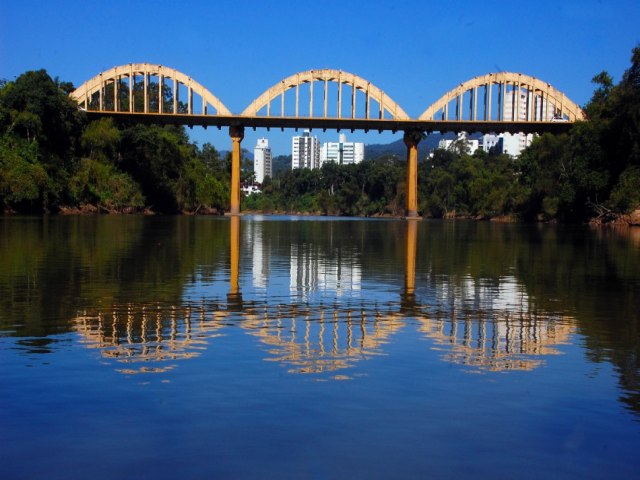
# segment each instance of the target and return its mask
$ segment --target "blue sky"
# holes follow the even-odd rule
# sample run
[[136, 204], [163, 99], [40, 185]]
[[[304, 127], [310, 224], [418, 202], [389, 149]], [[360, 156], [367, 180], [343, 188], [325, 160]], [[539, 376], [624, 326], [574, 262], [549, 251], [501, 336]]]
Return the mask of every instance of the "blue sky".
[[[282, 79], [294, 73], [317, 68], [334, 68], [357, 74], [387, 92], [411, 117], [417, 117], [432, 103], [456, 85], [475, 76], [496, 71], [522, 72], [549, 82], [579, 104], [587, 102], [593, 92], [591, 77], [605, 69], [618, 81], [628, 65], [632, 48], [640, 42], [640, 1], [567, 0], [520, 2], [474, 1], [297, 1], [207, 1], [123, 0], [119, 2], [94, 1], [0, 0], [0, 78], [11, 80], [27, 70], [45, 68], [52, 76], [79, 85], [107, 68], [134, 62], [157, 63], [179, 69], [204, 85], [234, 113], [239, 113], [256, 97]], [[247, 131], [242, 147], [252, 149], [258, 137], [268, 137], [276, 154], [289, 154], [292, 131]], [[230, 148], [227, 131], [193, 129], [192, 138], [201, 144], [209, 141], [222, 151]], [[355, 132], [347, 137], [367, 143], [388, 143], [399, 135]], [[337, 139], [337, 132], [315, 132], [323, 142]]]

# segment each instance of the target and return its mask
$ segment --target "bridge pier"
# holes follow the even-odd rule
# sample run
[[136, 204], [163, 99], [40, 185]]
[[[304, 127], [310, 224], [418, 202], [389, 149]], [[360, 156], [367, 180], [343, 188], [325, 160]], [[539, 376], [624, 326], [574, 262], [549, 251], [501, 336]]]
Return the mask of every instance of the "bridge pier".
[[241, 157], [241, 142], [244, 137], [244, 126], [229, 126], [229, 134], [232, 140], [232, 155], [230, 197], [230, 215], [240, 215], [240, 179]]
[[406, 209], [405, 216], [408, 218], [413, 218], [418, 216], [417, 191], [417, 175], [418, 153], [417, 146], [423, 136], [422, 132], [418, 130], [406, 130], [403, 139], [407, 149], [407, 165], [406, 188]]

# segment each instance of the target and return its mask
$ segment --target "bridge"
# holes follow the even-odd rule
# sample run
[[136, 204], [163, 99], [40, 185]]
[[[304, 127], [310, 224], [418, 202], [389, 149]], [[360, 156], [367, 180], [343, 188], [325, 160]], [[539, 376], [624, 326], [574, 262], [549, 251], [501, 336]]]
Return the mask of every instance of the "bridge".
[[561, 92], [542, 80], [519, 73], [501, 72], [482, 75], [459, 84], [430, 106], [416, 119], [411, 118], [390, 96], [367, 80], [351, 73], [331, 69], [311, 70], [294, 74], [275, 84], [254, 100], [239, 114], [234, 114], [212, 93], [201, 84], [185, 74], [166, 66], [142, 63], [119, 66], [103, 72], [84, 83], [69, 95], [87, 112], [88, 118], [109, 117], [131, 121], [198, 126], [228, 127], [232, 143], [232, 160], [230, 214], [240, 215], [240, 151], [245, 128], [293, 128], [377, 131], [404, 131], [404, 141], [407, 147], [407, 179], [406, 218], [417, 217], [417, 147], [423, 133], [440, 132], [461, 132], [560, 133], [568, 130], [575, 121], [587, 120], [582, 109]]

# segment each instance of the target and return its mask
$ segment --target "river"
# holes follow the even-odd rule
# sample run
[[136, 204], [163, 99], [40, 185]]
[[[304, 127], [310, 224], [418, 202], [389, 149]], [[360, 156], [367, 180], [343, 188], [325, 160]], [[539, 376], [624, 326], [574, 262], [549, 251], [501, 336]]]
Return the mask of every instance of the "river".
[[640, 464], [640, 230], [455, 221], [418, 221], [262, 216], [227, 217], [56, 216], [52, 217], [0, 217], [0, 479], [220, 478], [495, 478], [635, 478]]

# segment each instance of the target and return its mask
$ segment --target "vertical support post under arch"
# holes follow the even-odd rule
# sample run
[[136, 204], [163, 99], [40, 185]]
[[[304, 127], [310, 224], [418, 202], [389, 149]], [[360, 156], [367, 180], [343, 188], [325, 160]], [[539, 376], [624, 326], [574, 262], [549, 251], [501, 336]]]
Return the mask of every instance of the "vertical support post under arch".
[[131, 68], [130, 66], [129, 85], [129, 111], [130, 113], [134, 111], [134, 105], [133, 90], [135, 83], [135, 77], [132, 66]]
[[144, 80], [143, 91], [144, 97], [143, 112], [145, 113], [149, 113], [149, 105], [148, 90], [149, 76], [147, 72], [145, 70], [144, 75]]
[[164, 81], [164, 77], [162, 73], [158, 73], [158, 113], [163, 113], [163, 95]]
[[473, 97], [472, 101], [473, 109], [473, 121], [477, 121], [477, 107], [478, 91], [478, 87], [474, 87], [473, 90]]
[[366, 94], [365, 113], [365, 118], [368, 119], [370, 118], [370, 84], [367, 84]]
[[328, 98], [328, 81], [326, 78], [324, 81], [324, 93], [323, 104], [324, 102], [323, 109], [323, 117], [327, 119], [327, 114], [328, 106], [327, 108]]
[[118, 92], [119, 80], [120, 76], [115, 74], [114, 79], [114, 112], [118, 112], [119, 111], [118, 104]]
[[229, 129], [229, 134], [232, 140], [232, 154], [230, 200], [230, 215], [240, 215], [240, 175], [241, 153], [241, 142], [244, 137], [244, 126], [231, 126]]
[[104, 107], [104, 103], [103, 99], [104, 91], [105, 87], [104, 80], [101, 79], [101, 82], [99, 94], [99, 110], [102, 111], [103, 111]]
[[178, 95], [179, 89], [178, 82], [176, 78], [174, 78], [173, 81], [173, 114], [177, 114], [178, 112], [178, 100], [179, 102]]
[[354, 81], [352, 85], [352, 89], [351, 108], [351, 118], [354, 119], [356, 118], [356, 95], [357, 91], [356, 86]]
[[491, 79], [488, 84], [489, 91], [488, 92], [487, 116], [486, 120], [491, 121], [492, 119], [492, 97], [493, 83]]
[[406, 210], [405, 214], [407, 218], [418, 217], [417, 204], [417, 171], [418, 155], [417, 146], [422, 137], [422, 132], [418, 130], [406, 130], [403, 139], [407, 149], [407, 165], [406, 188]]
[[484, 108], [484, 120], [487, 121], [489, 120], [488, 113], [488, 89], [490, 88], [491, 84], [492, 83], [487, 83], [489, 84], [485, 84], [483, 100]]

